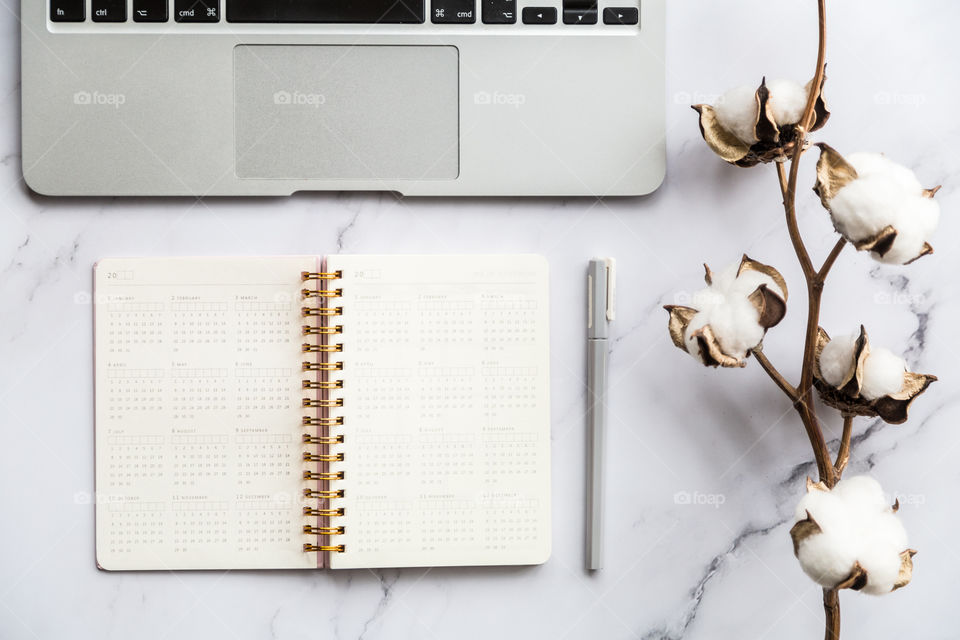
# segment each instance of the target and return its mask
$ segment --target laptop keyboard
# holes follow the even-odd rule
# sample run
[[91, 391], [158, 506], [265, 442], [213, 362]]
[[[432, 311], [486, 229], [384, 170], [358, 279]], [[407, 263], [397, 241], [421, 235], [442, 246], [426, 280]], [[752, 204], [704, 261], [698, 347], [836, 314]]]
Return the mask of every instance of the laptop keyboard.
[[[564, 25], [596, 25], [600, 16], [604, 25], [638, 25], [640, 13], [636, 7], [604, 7], [599, 17], [597, 1], [586, 0], [563, 0], [559, 13], [557, 7], [524, 6], [518, 18], [517, 0], [343, 0], [337, 3], [326, 0], [132, 0], [128, 16], [128, 0], [89, 0], [91, 21], [101, 23], [162, 23], [172, 20], [179, 23], [216, 23], [223, 20], [229, 23], [398, 24], [422, 24], [428, 20], [435, 24], [475, 24], [478, 20], [489, 25], [507, 24], [547, 25], [558, 24], [558, 16]], [[88, 18], [86, 14], [87, 0], [49, 0], [51, 22], [85, 22]]]

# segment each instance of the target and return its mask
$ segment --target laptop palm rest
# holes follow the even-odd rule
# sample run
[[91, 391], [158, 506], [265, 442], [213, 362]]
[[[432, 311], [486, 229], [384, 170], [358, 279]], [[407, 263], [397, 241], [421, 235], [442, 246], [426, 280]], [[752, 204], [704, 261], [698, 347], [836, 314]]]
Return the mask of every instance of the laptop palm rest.
[[234, 48], [234, 91], [236, 176], [247, 179], [354, 180], [453, 180], [459, 174], [458, 93], [458, 49], [444, 46], [241, 45]]

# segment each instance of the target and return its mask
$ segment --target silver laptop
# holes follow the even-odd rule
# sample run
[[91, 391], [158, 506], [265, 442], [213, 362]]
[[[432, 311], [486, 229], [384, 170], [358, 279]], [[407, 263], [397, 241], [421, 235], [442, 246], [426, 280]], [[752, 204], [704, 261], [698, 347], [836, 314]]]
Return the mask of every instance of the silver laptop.
[[50, 195], [284, 195], [313, 190], [379, 190], [411, 195], [640, 195], [656, 189], [665, 174], [664, 0], [260, 0], [21, 0], [23, 177], [34, 191]]

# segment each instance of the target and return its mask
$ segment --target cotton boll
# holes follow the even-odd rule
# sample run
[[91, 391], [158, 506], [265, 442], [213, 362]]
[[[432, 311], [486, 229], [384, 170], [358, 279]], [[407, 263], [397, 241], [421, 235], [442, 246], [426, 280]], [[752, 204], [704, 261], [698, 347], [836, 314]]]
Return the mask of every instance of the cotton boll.
[[878, 545], [868, 544], [866, 548], [858, 554], [858, 561], [867, 574], [867, 582], [862, 591], [872, 595], [882, 595], [891, 592], [899, 574], [901, 563], [899, 552], [885, 545]]
[[772, 81], [766, 84], [770, 94], [768, 102], [772, 110], [773, 118], [778, 125], [795, 124], [799, 122], [805, 108], [808, 95], [806, 88], [794, 81], [781, 79]]
[[861, 475], [845, 478], [836, 485], [831, 492], [846, 505], [856, 519], [861, 516], [867, 518], [888, 512], [890, 508], [888, 501], [879, 482], [870, 476]]
[[939, 222], [940, 210], [939, 204], [931, 198], [918, 195], [904, 199], [898, 211], [898, 216], [893, 226], [897, 231], [897, 235], [888, 251], [882, 256], [872, 253], [873, 257], [879, 261], [890, 264], [904, 264], [918, 257], [923, 251], [925, 245]]
[[850, 528], [850, 520], [843, 502], [834, 492], [814, 489], [805, 494], [796, 507], [794, 518], [795, 523], [805, 519], [809, 513], [824, 532], [839, 532]]
[[937, 227], [940, 219], [940, 205], [935, 199], [923, 196], [916, 198], [911, 198], [908, 202], [908, 206], [903, 209], [898, 225], [900, 226], [915, 225], [928, 240]]
[[797, 556], [803, 570], [812, 579], [823, 586], [832, 587], [848, 577], [856, 561], [856, 553], [857, 547], [853, 524], [842, 500], [829, 491], [812, 490], [805, 495], [798, 505], [795, 515], [795, 522], [805, 519], [808, 513], [817, 524], [822, 532], [808, 537], [799, 544]]
[[724, 293], [715, 287], [707, 287], [693, 294], [691, 301], [691, 307], [705, 313], [709, 313], [714, 308], [725, 303], [726, 297]]
[[762, 341], [764, 334], [764, 329], [759, 323], [759, 314], [755, 307], [745, 298], [728, 297], [726, 304], [718, 307], [710, 312], [709, 323], [724, 353], [740, 358], [745, 357], [748, 350], [754, 348]]
[[862, 396], [868, 400], [872, 400], [899, 392], [903, 386], [906, 364], [904, 360], [887, 349], [881, 347], [872, 348], [863, 366], [863, 378], [860, 392]]
[[892, 225], [897, 221], [905, 200], [903, 193], [896, 185], [878, 176], [874, 175], [854, 180], [839, 190], [829, 204], [833, 219], [838, 231], [848, 239], [855, 242], [869, 239], [875, 236], [888, 225]]
[[782, 297], [785, 297], [785, 293], [772, 277], [759, 271], [749, 270], [743, 272], [740, 276], [736, 278], [729, 289], [731, 293], [744, 297], [751, 295], [760, 285], [765, 285], [770, 290], [778, 294]]
[[758, 118], [759, 109], [756, 97], [756, 89], [745, 85], [731, 89], [724, 94], [714, 107], [714, 111], [721, 126], [749, 145], [758, 142], [755, 129]]
[[876, 260], [886, 264], [903, 265], [918, 257], [923, 250], [927, 235], [921, 232], [918, 226], [908, 225], [897, 229], [897, 235], [889, 248], [882, 256], [875, 252], [871, 252], [871, 256]]
[[900, 519], [889, 509], [871, 519], [872, 526], [869, 535], [872, 544], [885, 545], [898, 554], [908, 548], [908, 537], [905, 529]]
[[839, 386], [853, 363], [858, 335], [846, 335], [833, 338], [825, 345], [820, 355], [819, 364], [822, 377], [829, 384], [835, 387]]
[[834, 587], [849, 576], [857, 560], [855, 540], [846, 532], [834, 535], [819, 534], [811, 536], [801, 542], [797, 550], [797, 557], [804, 572], [815, 582], [825, 587]]
[[879, 482], [868, 476], [854, 476], [840, 481], [831, 491], [813, 489], [807, 492], [798, 504], [795, 515], [795, 523], [805, 519], [808, 513], [820, 530], [798, 531], [796, 541], [798, 559], [804, 572], [816, 582], [824, 587], [834, 587], [850, 577], [857, 563], [866, 572], [867, 581], [863, 591], [873, 594], [890, 593], [898, 579], [902, 562], [900, 554], [908, 548], [907, 536], [900, 519], [891, 511]]
[[895, 184], [908, 194], [920, 194], [923, 188], [912, 170], [894, 162], [882, 154], [863, 152], [857, 152], [846, 157], [847, 162], [853, 166], [859, 177], [879, 176]]
[[719, 271], [713, 274], [711, 288], [725, 293], [734, 290], [737, 277], [737, 272], [739, 269], [739, 263], [734, 263], [725, 267]]

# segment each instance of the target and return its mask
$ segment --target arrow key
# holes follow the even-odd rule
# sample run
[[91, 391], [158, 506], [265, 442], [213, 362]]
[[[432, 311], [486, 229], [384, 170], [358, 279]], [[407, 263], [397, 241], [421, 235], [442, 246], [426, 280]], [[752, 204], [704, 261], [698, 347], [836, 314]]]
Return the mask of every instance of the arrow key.
[[609, 25], [636, 25], [639, 21], [639, 10], [635, 7], [613, 7], [603, 9], [603, 23]]
[[555, 24], [557, 21], [557, 10], [553, 7], [524, 7], [522, 11], [522, 22], [525, 24]]

